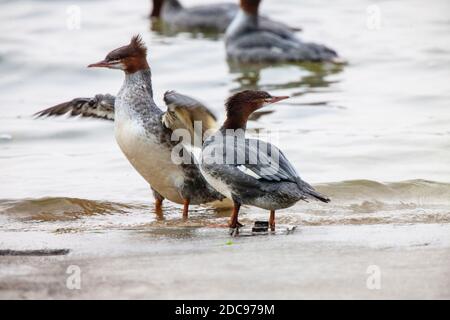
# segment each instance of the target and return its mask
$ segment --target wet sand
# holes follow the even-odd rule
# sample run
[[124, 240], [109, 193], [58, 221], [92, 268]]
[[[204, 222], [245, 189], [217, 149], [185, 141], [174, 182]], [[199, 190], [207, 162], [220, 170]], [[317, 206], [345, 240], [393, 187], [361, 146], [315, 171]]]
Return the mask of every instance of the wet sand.
[[[66, 256], [0, 256], [0, 299], [108, 299], [306, 299], [340, 299], [353, 298], [376, 299], [450, 299], [450, 226], [446, 224], [422, 224], [417, 225], [325, 226], [311, 226], [298, 228], [292, 235], [279, 235], [229, 238], [224, 229], [196, 228], [174, 228], [173, 233], [181, 236], [156, 238], [149, 230], [100, 232], [50, 235], [38, 237], [33, 243], [20, 243], [21, 232], [17, 232], [10, 241], [2, 242], [2, 247], [35, 249], [63, 247], [72, 251]], [[66, 282], [71, 275], [66, 273], [70, 265], [78, 266], [81, 273], [80, 289], [68, 289]], [[376, 266], [380, 272], [380, 289], [368, 289], [367, 284], [369, 266]], [[195, 235], [193, 239], [185, 236], [186, 232]]]

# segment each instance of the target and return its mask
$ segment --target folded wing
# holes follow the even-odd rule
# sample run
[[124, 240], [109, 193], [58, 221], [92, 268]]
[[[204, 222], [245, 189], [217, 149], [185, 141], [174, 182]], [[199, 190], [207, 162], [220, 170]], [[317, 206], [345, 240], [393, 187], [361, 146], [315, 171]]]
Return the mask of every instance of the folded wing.
[[[219, 144], [219, 148], [223, 148], [223, 163], [227, 163], [226, 155], [235, 154], [233, 158], [234, 163], [229, 166], [237, 168], [233, 170], [226, 170], [227, 175], [226, 179], [235, 183], [239, 183], [243, 181], [238, 177], [242, 173], [259, 181], [264, 181], [273, 183], [284, 182], [290, 182], [295, 183], [306, 198], [313, 198], [325, 202], [331, 201], [325, 196], [316, 191], [311, 185], [301, 179], [296, 170], [286, 157], [282, 151], [272, 144], [256, 139], [245, 139], [245, 143], [240, 144], [236, 138], [234, 143]], [[245, 158], [239, 158], [239, 154], [244, 155], [245, 153]]]

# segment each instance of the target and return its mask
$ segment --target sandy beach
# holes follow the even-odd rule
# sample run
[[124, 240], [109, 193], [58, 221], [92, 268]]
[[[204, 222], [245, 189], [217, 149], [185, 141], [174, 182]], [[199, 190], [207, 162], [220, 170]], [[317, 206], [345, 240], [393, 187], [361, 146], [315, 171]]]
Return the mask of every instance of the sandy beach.
[[[293, 234], [230, 238], [222, 231], [201, 228], [197, 230], [175, 230], [180, 233], [178, 239], [156, 239], [144, 230], [140, 232], [120, 231], [104, 233], [70, 234], [48, 236], [28, 244], [20, 243], [20, 231], [10, 245], [2, 241], [2, 247], [35, 249], [44, 248], [69, 248], [71, 253], [61, 256], [0, 256], [0, 299], [243, 299], [446, 299], [450, 298], [450, 226], [437, 224], [416, 225], [382, 225], [338, 227], [306, 227], [297, 229]], [[70, 289], [70, 278], [73, 274], [73, 265], [80, 270], [80, 289]], [[373, 274], [374, 266], [380, 270], [379, 286], [368, 278]], [[193, 239], [186, 237], [185, 232], [195, 235]], [[71, 244], [75, 242], [83, 244], [74, 248]]]

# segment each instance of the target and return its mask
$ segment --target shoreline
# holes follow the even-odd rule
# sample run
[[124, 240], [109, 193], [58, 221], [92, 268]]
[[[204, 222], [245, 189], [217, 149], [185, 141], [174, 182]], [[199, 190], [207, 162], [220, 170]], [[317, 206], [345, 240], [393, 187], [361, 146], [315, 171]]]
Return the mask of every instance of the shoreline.
[[[53, 248], [57, 242], [61, 246], [70, 247], [71, 253], [60, 256], [5, 256], [0, 258], [0, 299], [253, 299], [450, 299], [450, 224], [425, 224], [385, 225], [337, 226], [314, 226], [302, 227], [292, 235], [282, 235], [229, 238], [223, 230], [198, 229], [196, 235], [188, 237], [155, 237], [145, 230], [127, 230], [57, 235], [45, 235], [33, 243], [19, 243], [20, 232], [14, 232], [17, 238], [3, 237], [0, 249], [28, 249], [45, 244]], [[70, 268], [80, 269], [80, 289], [68, 289], [68, 282], [73, 274]], [[380, 271], [379, 289], [368, 287], [374, 266]]]

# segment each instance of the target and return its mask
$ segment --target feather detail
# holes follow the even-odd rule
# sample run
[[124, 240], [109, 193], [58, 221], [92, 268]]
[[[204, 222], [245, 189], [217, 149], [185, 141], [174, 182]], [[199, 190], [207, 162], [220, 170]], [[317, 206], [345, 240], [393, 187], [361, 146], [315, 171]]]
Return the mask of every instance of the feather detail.
[[[209, 129], [212, 132], [217, 130], [216, 117], [204, 104], [193, 98], [178, 93], [174, 91], [167, 91], [164, 95], [164, 100], [167, 106], [167, 110], [163, 116], [162, 121], [165, 126], [173, 131], [179, 129], [183, 129], [188, 130], [192, 139], [196, 136], [202, 143]], [[195, 122], [201, 122], [201, 132], [199, 132], [195, 126]], [[190, 144], [194, 144], [192, 140]]]
[[108, 94], [103, 95], [99, 94], [92, 98], [76, 98], [70, 101], [58, 104], [58, 105], [45, 109], [36, 113], [34, 116], [38, 117], [57, 116], [61, 116], [69, 113], [70, 118], [75, 116], [99, 118], [107, 120], [114, 120], [114, 105], [115, 97]]

